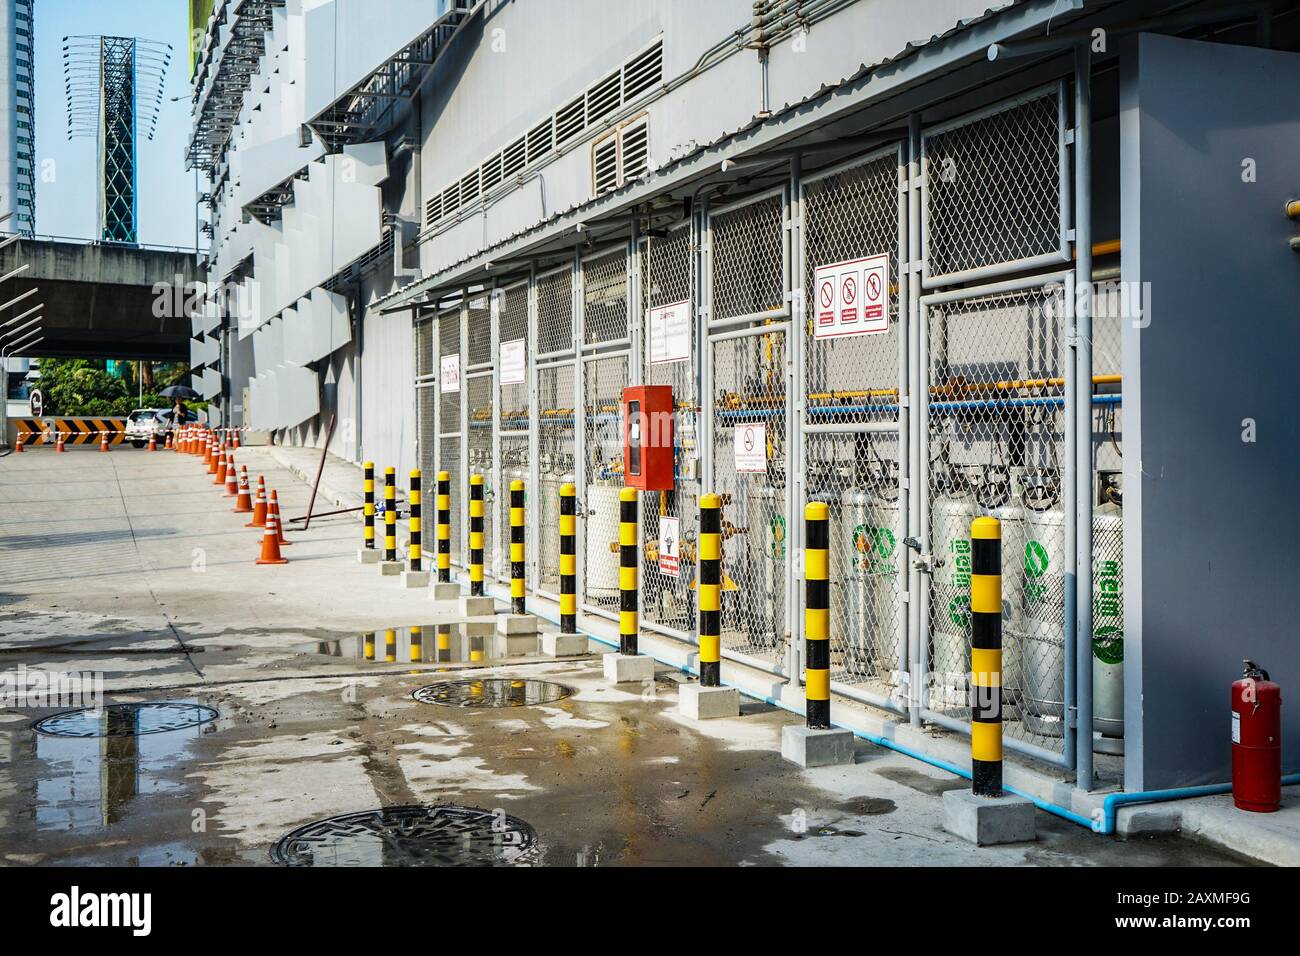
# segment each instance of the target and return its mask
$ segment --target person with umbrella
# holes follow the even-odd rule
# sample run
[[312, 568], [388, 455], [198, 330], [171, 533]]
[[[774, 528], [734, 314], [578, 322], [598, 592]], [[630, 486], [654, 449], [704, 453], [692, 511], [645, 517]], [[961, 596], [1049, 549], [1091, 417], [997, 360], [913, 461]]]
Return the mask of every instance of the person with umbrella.
[[181, 385], [172, 385], [159, 392], [160, 397], [170, 397], [176, 399], [172, 410], [173, 428], [178, 428], [185, 423], [187, 412], [183, 399], [195, 400], [201, 396], [194, 389]]

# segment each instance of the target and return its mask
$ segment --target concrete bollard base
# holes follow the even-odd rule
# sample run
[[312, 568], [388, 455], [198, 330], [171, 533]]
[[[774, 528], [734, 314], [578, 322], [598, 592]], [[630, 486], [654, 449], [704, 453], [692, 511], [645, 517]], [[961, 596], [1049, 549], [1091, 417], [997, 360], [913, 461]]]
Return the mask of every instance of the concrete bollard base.
[[401, 574], [404, 569], [403, 563], [399, 561], [379, 561], [379, 569], [382, 576], [395, 576]]
[[545, 655], [553, 657], [584, 655], [588, 653], [589, 639], [583, 634], [552, 632], [546, 632], [541, 635], [541, 652]]
[[407, 570], [402, 573], [402, 578], [403, 586], [410, 589], [424, 588], [428, 586], [430, 574], [428, 571], [415, 571]]
[[486, 596], [460, 596], [459, 601], [459, 608], [461, 616], [468, 617], [477, 617], [495, 614], [495, 603], [493, 598]]
[[854, 738], [851, 731], [839, 728], [821, 729], [811, 729], [804, 725], [785, 725], [782, 730], [781, 754], [783, 758], [806, 768], [852, 764], [854, 760]]
[[605, 679], [612, 683], [642, 683], [655, 678], [655, 662], [653, 658], [642, 655], [626, 655], [618, 653], [608, 653], [603, 656], [603, 671]]
[[456, 625], [461, 635], [467, 638], [476, 637], [492, 637], [495, 633], [495, 626], [493, 622], [471, 622], [467, 621]]
[[358, 562], [362, 564], [375, 564], [379, 563], [381, 556], [379, 551], [375, 549], [367, 549], [363, 548], [358, 550], [357, 555]]
[[496, 621], [498, 632], [503, 635], [536, 635], [538, 628], [537, 618], [530, 614], [516, 614], [512, 613], [497, 617]]
[[460, 585], [450, 582], [434, 582], [431, 594], [431, 599], [438, 601], [454, 601], [459, 600], [461, 593]]
[[739, 693], [735, 688], [723, 687], [704, 687], [696, 683], [681, 684], [679, 691], [679, 712], [684, 716], [694, 720], [712, 719], [739, 716]]
[[521, 634], [496, 634], [493, 643], [493, 655], [497, 657], [513, 657], [526, 655], [535, 652], [538, 646], [538, 634], [534, 632]]
[[984, 846], [1033, 841], [1037, 838], [1033, 803], [1027, 799], [1012, 795], [997, 797], [976, 796], [970, 790], [948, 790], [943, 794], [944, 826], [947, 831], [979, 846]]

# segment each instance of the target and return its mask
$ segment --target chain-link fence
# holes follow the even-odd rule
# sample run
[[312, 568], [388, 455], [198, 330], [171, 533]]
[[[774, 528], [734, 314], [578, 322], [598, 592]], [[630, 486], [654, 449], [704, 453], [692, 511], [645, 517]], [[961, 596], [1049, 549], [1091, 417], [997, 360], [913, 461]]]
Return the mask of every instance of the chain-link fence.
[[620, 404], [623, 388], [628, 383], [629, 361], [625, 354], [584, 360], [585, 478], [586, 509], [583, 593], [585, 603], [597, 609], [616, 610], [619, 596], [619, 581], [617, 543], [619, 539], [619, 494], [623, 484], [623, 452]]
[[710, 273], [710, 321], [786, 314], [788, 289], [786, 206], [784, 194], [779, 190], [713, 212], [709, 218], [711, 238]]
[[781, 667], [788, 635], [786, 573], [790, 539], [786, 497], [788, 417], [785, 383], [786, 332], [754, 330], [739, 336], [721, 337], [711, 342], [713, 396], [713, 489], [722, 496], [723, 544], [722, 642], [724, 649], [756, 659], [771, 667]]
[[696, 383], [698, 369], [694, 301], [695, 254], [688, 222], [667, 230], [665, 235], [644, 237], [638, 251], [646, 345], [646, 384], [672, 386], [675, 489], [651, 492], [642, 495], [642, 538], [647, 544], [647, 557], [641, 587], [641, 619], [673, 630], [692, 640], [695, 634], [694, 543], [698, 511], [698, 425]]
[[[436, 380], [416, 383], [416, 402], [418, 445], [417, 453], [418, 465], [424, 476], [436, 476], [437, 453], [436, 416], [438, 393]], [[435, 540], [431, 535], [424, 538], [426, 548], [431, 550]], [[425, 478], [426, 483], [431, 479]]]
[[[485, 501], [489, 501], [494, 490], [495, 480], [493, 449], [494, 406], [493, 397], [493, 376], [491, 370], [467, 375], [465, 382], [469, 431], [466, 445], [468, 457], [467, 478], [476, 475], [483, 477]], [[493, 544], [494, 522], [491, 508], [484, 507], [484, 573], [490, 575], [500, 566]], [[468, 488], [453, 481], [452, 494], [454, 502], [468, 495]], [[453, 537], [459, 537], [461, 532], [458, 526], [453, 532]], [[468, 517], [467, 505], [464, 512]]]
[[566, 483], [576, 483], [574, 432], [574, 410], [576, 403], [574, 367], [572, 363], [538, 367], [537, 372], [537, 399], [538, 407], [540, 500], [536, 506], [539, 510], [539, 589], [553, 595], [559, 594], [559, 513], [558, 498], [560, 487]]
[[585, 259], [582, 266], [583, 274], [584, 342], [588, 344], [616, 342], [627, 339], [629, 335], [626, 295], [627, 291], [627, 252], [621, 248], [613, 251]]
[[558, 269], [538, 276], [536, 282], [538, 345], [537, 351], [539, 356], [568, 352], [573, 348], [572, 274], [570, 266], [566, 265]]
[[527, 432], [529, 419], [529, 397], [527, 375], [527, 357], [530, 352], [528, 337], [528, 284], [526, 281], [507, 288], [500, 295], [498, 344], [499, 362], [498, 373], [500, 384], [499, 428], [503, 432]]
[[[458, 490], [464, 479], [461, 469], [461, 383], [458, 370], [454, 384], [439, 374], [438, 447], [437, 460], [431, 470], [436, 481], [437, 470], [445, 470], [450, 473], [452, 490], [451, 505], [452, 528], [451, 549], [452, 561], [460, 562], [464, 510]], [[454, 357], [457, 364], [461, 363], [461, 314], [459, 309], [441, 312], [438, 319], [438, 351], [440, 363]], [[428, 540], [436, 541], [436, 534]]]
[[928, 336], [929, 425], [928, 429], [930, 546], [934, 559], [928, 609], [929, 631], [929, 710], [965, 721], [968, 711], [966, 685], [970, 664], [970, 524], [983, 513], [1001, 520], [1003, 564], [1003, 689], [1008, 719], [1006, 735], [1057, 753], [1063, 746], [1065, 678], [1065, 538], [1068, 502], [1064, 497], [1064, 289], [1058, 282], [991, 294], [924, 302], [923, 317]]
[[1048, 87], [922, 132], [922, 235], [927, 287], [955, 281], [974, 272], [1009, 272], [1044, 263], [1069, 260], [1066, 211], [1069, 205], [1069, 172], [1065, 135], [1064, 90], [1060, 83]]
[[466, 352], [464, 363], [467, 369], [489, 365], [492, 360], [492, 338], [493, 334], [490, 297], [486, 292], [470, 299], [468, 303], [467, 337]]

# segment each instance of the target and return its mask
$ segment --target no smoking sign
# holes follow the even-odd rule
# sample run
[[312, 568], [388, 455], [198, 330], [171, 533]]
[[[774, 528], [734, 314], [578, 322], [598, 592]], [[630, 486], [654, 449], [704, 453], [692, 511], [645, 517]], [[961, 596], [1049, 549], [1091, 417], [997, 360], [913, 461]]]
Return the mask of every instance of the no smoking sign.
[[817, 295], [814, 335], [817, 339], [850, 335], [886, 333], [889, 329], [888, 253], [816, 267], [815, 276]]

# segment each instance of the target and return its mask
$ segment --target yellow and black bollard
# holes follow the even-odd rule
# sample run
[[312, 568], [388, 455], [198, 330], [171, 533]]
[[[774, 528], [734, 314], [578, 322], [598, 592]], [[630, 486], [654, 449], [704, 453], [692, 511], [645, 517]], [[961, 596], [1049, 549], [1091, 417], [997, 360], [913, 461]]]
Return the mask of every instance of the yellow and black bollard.
[[1001, 529], [999, 520], [991, 517], [979, 517], [971, 525], [971, 684], [970, 688], [972, 755], [972, 792], [978, 796], [996, 797], [1002, 794], [1003, 729], [1002, 724], [1002, 642]]
[[484, 491], [483, 476], [474, 474], [470, 479], [469, 534], [470, 596], [480, 596], [484, 595], [484, 569], [483, 564], [484, 542]]
[[576, 489], [573, 484], [567, 483], [561, 486], [559, 493], [559, 523], [560, 631], [564, 634], [576, 634]]
[[451, 624], [437, 624], [436, 643], [436, 658], [437, 662], [450, 662], [452, 658], [451, 651]]
[[421, 626], [412, 626], [410, 629], [410, 640], [409, 657], [411, 662], [417, 663], [422, 661], [423, 655], [423, 630]]
[[418, 573], [422, 571], [422, 539], [421, 516], [421, 473], [419, 469], [412, 469], [409, 476], [410, 485], [409, 490], [409, 506], [410, 510], [409, 525], [409, 549], [408, 567], [410, 571]]
[[700, 500], [699, 566], [698, 591], [698, 630], [700, 673], [700, 685], [704, 687], [720, 687], [721, 551], [721, 516], [720, 497], [715, 494], [706, 494]]
[[385, 662], [396, 662], [397, 656], [397, 635], [395, 629], [387, 629], [385, 632]]
[[357, 551], [356, 559], [365, 565], [378, 561], [380, 554], [374, 547], [374, 462], [367, 462], [364, 467], [365, 479], [363, 486], [364, 498], [364, 504], [361, 508], [361, 518], [364, 524], [361, 533], [361, 550]]
[[438, 525], [437, 561], [438, 583], [450, 583], [450, 473], [444, 470], [437, 474], [437, 517]]
[[619, 570], [620, 604], [620, 655], [637, 655], [639, 630], [638, 599], [638, 523], [637, 490], [625, 487], [620, 493]]
[[510, 585], [512, 613], [518, 615], [525, 615], [525, 561], [524, 484], [523, 480], [515, 479], [510, 484], [510, 546], [511, 576]]
[[396, 504], [395, 469], [391, 466], [385, 468], [384, 483], [385, 562], [393, 563], [397, 562], [396, 535], [396, 519], [397, 511]]
[[810, 729], [830, 729], [830, 713], [829, 568], [829, 531], [828, 506], [822, 502], [809, 502], [805, 508], [805, 571], [806, 587], [805, 610], [805, 664], [806, 726]]
[[375, 636], [374, 632], [365, 632], [363, 639], [363, 656], [364, 660], [371, 661], [375, 661]]

